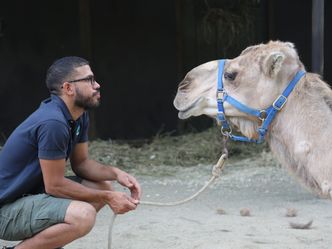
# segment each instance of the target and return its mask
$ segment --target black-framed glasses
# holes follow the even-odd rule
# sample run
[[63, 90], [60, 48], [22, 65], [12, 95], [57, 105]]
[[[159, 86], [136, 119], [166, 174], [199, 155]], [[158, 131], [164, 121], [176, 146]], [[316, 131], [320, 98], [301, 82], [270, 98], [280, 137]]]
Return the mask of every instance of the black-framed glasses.
[[90, 86], [94, 86], [96, 82], [95, 79], [96, 78], [92, 75], [89, 76], [84, 78], [74, 80], [66, 81], [70, 83], [83, 82], [88, 82], [92, 85]]

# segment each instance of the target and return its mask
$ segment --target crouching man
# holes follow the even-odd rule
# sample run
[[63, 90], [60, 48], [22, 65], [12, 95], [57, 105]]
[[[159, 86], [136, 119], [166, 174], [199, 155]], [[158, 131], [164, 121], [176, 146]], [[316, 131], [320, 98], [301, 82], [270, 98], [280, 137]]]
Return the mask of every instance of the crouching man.
[[[79, 57], [64, 57], [54, 62], [47, 71], [46, 84], [51, 94], [50, 98], [43, 101], [38, 109], [16, 128], [9, 137], [0, 153], [0, 239], [16, 241], [21, 240], [19, 244], [11, 248], [22, 249], [50, 249], [59, 248], [87, 234], [94, 226], [97, 212], [106, 204], [117, 214], [122, 214], [135, 209], [140, 201], [141, 189], [139, 184], [134, 177], [116, 167], [103, 165], [89, 158], [88, 151], [88, 130], [89, 122], [87, 110], [98, 106], [100, 101], [100, 84], [96, 82], [88, 62], [84, 59]], [[111, 184], [113, 180], [128, 188], [132, 195], [112, 190]], [[68, 159], [76, 177], [65, 177], [65, 166]]]

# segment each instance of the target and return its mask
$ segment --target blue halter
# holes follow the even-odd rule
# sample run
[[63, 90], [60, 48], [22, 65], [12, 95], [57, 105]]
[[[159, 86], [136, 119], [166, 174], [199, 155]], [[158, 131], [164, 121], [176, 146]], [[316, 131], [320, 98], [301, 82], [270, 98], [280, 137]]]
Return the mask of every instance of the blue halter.
[[[245, 105], [228, 95], [225, 91], [223, 85], [223, 72], [224, 68], [225, 60], [219, 60], [218, 80], [217, 97], [217, 102], [218, 108], [217, 119], [221, 124], [221, 131], [223, 135], [228, 136], [234, 141], [261, 143], [263, 142], [269, 126], [274, 118], [277, 112], [281, 110], [286, 102], [287, 98], [303, 75], [305, 74], [305, 71], [300, 70], [294, 77], [286, 88], [281, 95], [278, 96], [271, 106], [266, 109], [258, 110], [259, 109], [254, 109]], [[262, 125], [258, 129], [257, 131], [259, 135], [259, 139], [252, 139], [242, 136], [233, 135], [231, 127], [227, 121], [223, 104], [226, 101], [233, 106], [239, 110], [252, 116], [258, 117], [262, 121]]]

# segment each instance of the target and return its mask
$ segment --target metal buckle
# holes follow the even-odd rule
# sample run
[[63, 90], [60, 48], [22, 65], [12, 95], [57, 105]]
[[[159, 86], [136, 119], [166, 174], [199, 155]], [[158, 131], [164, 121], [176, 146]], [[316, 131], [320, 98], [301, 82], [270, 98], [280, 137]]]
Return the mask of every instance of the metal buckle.
[[225, 91], [223, 90], [217, 90], [216, 96], [218, 100], [223, 100], [224, 99]]
[[287, 101], [287, 97], [286, 97], [283, 95], [279, 95], [279, 97], [274, 101], [272, 105], [274, 109], [278, 110], [278, 111], [282, 109], [284, 105]]

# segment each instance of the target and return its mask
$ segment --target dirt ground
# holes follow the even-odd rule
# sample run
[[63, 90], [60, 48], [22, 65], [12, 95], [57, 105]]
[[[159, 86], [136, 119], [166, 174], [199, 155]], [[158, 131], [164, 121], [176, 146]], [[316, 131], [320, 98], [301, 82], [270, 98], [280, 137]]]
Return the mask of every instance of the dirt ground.
[[[262, 248], [277, 249], [324, 249], [331, 248], [332, 242], [332, 202], [316, 197], [291, 177], [272, 160], [269, 154], [240, 160], [229, 160], [226, 164], [222, 176], [198, 198], [188, 203], [173, 207], [158, 207], [142, 205], [136, 210], [127, 214], [116, 217], [112, 231], [112, 249], [150, 249], [154, 248], [163, 249], [258, 249]], [[164, 202], [179, 200], [189, 196], [196, 192], [210, 178], [212, 165], [205, 165], [201, 164], [193, 167], [161, 166], [152, 168], [148, 171], [135, 170], [131, 173], [135, 175], [142, 185], [143, 191], [142, 200]], [[104, 208], [98, 215], [96, 225], [88, 235], [66, 246], [66, 249], [108, 248], [108, 238], [109, 226], [112, 214], [109, 208]], [[303, 224], [313, 220], [310, 229], [295, 229], [290, 226], [290, 222]], [[246, 207], [249, 211], [251, 216], [241, 216], [240, 211]], [[295, 210], [295, 217], [287, 217], [288, 209]], [[11, 243], [0, 241], [0, 245]]]

